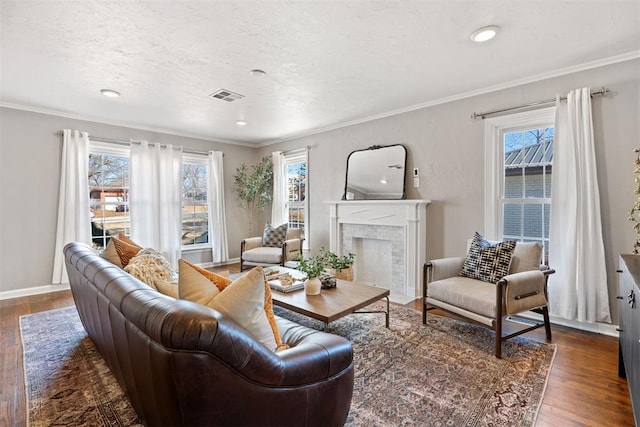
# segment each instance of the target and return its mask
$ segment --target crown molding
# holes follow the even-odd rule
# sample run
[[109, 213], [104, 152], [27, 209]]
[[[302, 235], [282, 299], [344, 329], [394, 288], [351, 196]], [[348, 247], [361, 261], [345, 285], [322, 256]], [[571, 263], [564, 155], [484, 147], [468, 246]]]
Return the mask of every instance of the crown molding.
[[0, 101], [0, 107], [32, 112], [122, 127], [203, 140], [225, 144], [256, 148], [260, 148], [326, 132], [418, 110], [519, 86], [579, 72], [614, 64], [639, 59], [640, 55], [640, 50], [635, 50], [627, 53], [584, 63], [503, 83], [434, 100], [394, 110], [349, 121], [312, 129], [259, 143], [222, 139], [168, 129], [138, 125], [132, 123], [106, 120], [90, 116], [16, 104]]
[[0, 101], [0, 107], [61, 117], [92, 122], [97, 123], [128, 128], [183, 137], [203, 140], [218, 143], [256, 148], [256, 144], [240, 141], [217, 138], [213, 138], [206, 136], [157, 127], [149, 126], [145, 126], [127, 122], [113, 121], [85, 115], [58, 111], [39, 107], [28, 106]]
[[523, 78], [503, 83], [434, 100], [375, 115], [365, 117], [350, 121], [310, 130], [294, 134], [281, 138], [270, 140], [257, 145], [263, 147], [300, 138], [376, 120], [443, 104], [511, 88], [549, 79], [618, 63], [634, 60], [640, 58], [640, 49], [623, 54], [588, 62], [581, 64]]

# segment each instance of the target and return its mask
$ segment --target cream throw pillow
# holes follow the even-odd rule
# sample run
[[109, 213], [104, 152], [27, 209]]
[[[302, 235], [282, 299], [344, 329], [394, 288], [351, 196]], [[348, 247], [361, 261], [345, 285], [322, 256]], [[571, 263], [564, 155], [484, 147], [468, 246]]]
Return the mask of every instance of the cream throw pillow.
[[[158, 291], [163, 294], [171, 297], [177, 299], [179, 298], [178, 280], [168, 281], [159, 279], [154, 282]], [[229, 280], [225, 278], [229, 275], [229, 271], [224, 271], [215, 273], [209, 272], [211, 275], [222, 276], [220, 278], [216, 276], [213, 280], [212, 277], [207, 276], [216, 286], [224, 288], [224, 285], [215, 282], [221, 282], [221, 278], [222, 278]], [[189, 265], [193, 267], [198, 271], [204, 270], [199, 267], [189, 264]], [[228, 283], [231, 283], [230, 279]]]
[[159, 292], [167, 296], [177, 299], [179, 298], [178, 282], [176, 281], [171, 282], [159, 279], [155, 281], [156, 288]]
[[113, 238], [110, 238], [108, 243], [104, 250], [100, 254], [101, 257], [107, 260], [118, 267], [122, 268], [122, 263], [114, 245]]
[[184, 260], [180, 259], [178, 263], [179, 268], [178, 291], [180, 299], [184, 299], [209, 306], [213, 300], [220, 292], [217, 286], [207, 277], [200, 272], [192, 265]]
[[275, 351], [282, 342], [275, 321], [270, 321], [269, 316], [273, 317], [270, 290], [266, 283], [262, 267], [254, 268], [225, 287], [221, 292], [216, 285], [195, 268], [183, 260], [179, 260], [179, 294], [180, 298], [203, 304], [214, 309], [233, 320], [269, 349]]

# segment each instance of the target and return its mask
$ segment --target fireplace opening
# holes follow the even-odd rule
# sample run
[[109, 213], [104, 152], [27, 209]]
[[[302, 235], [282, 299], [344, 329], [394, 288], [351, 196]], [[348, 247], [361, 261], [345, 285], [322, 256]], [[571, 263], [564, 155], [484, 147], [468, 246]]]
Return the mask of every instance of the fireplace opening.
[[352, 246], [356, 255], [354, 266], [354, 273], [357, 278], [370, 284], [387, 289], [391, 290], [393, 282], [392, 267], [392, 244], [390, 240], [385, 240], [366, 238], [354, 238]]

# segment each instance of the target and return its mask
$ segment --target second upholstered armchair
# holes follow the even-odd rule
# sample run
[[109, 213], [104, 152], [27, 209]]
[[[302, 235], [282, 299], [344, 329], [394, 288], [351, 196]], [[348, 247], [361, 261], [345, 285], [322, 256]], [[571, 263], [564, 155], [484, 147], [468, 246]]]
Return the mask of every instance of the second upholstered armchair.
[[289, 228], [284, 224], [275, 228], [267, 224], [263, 236], [246, 238], [241, 241], [240, 270], [260, 265], [279, 265], [283, 266], [288, 262], [295, 261], [302, 252], [302, 229], [296, 228]]

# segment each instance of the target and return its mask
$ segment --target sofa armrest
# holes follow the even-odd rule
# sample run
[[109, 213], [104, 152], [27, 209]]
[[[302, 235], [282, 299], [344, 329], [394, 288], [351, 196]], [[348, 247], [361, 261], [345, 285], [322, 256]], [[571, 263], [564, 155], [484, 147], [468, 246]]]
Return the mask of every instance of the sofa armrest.
[[263, 242], [262, 237], [249, 237], [251, 238], [246, 238], [241, 241], [241, 252], [247, 251], [256, 248], [261, 247], [263, 246]]
[[298, 238], [293, 238], [295, 239], [286, 240], [283, 245], [283, 258], [284, 262], [296, 260], [302, 252], [302, 240]]
[[460, 272], [464, 264], [465, 258], [463, 257], [452, 257], [432, 260], [426, 263], [430, 270], [430, 278], [429, 282], [436, 281], [457, 276]]
[[161, 317], [162, 321], [155, 322], [155, 327], [151, 335], [167, 349], [205, 352], [213, 363], [221, 363], [252, 382], [268, 386], [296, 386], [316, 383], [327, 379], [347, 369], [352, 369], [353, 356], [351, 343], [345, 338], [311, 329], [277, 317], [278, 327], [284, 343], [290, 345], [291, 349], [275, 352], [260, 344], [255, 338], [234, 322], [211, 308], [185, 300], [174, 300], [169, 303], [169, 299], [159, 294], [158, 303], [161, 313], [148, 313], [140, 320], [142, 325], [147, 317]]
[[351, 367], [353, 360], [352, 344], [345, 338], [335, 335], [319, 331], [282, 319], [278, 319], [278, 325], [284, 342], [291, 347], [275, 354], [281, 358], [284, 374], [282, 385], [294, 385], [311, 383], [328, 379]]
[[532, 270], [508, 275], [502, 278], [497, 286], [504, 286], [504, 295], [506, 314], [514, 314], [547, 305], [546, 290], [546, 276], [545, 272], [538, 270]]

